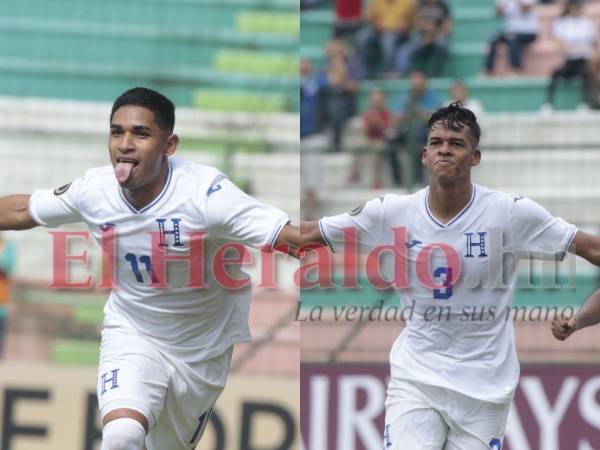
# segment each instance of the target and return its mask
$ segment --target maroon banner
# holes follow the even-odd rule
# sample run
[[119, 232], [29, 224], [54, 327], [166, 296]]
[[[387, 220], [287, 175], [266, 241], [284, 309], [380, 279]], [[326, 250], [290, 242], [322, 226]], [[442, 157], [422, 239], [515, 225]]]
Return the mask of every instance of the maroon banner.
[[[600, 366], [581, 366], [565, 365], [555, 366], [522, 366], [518, 390], [512, 405], [507, 425], [503, 450], [600, 450]], [[384, 405], [389, 374], [388, 365], [326, 364], [301, 364], [301, 427], [303, 446], [306, 450], [381, 450], [383, 445]]]

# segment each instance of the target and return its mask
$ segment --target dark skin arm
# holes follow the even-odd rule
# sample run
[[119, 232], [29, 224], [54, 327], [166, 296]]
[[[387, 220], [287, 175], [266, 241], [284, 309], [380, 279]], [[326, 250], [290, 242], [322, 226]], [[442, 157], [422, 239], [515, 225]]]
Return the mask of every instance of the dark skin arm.
[[[585, 302], [581, 309], [570, 319], [559, 317], [554, 319], [551, 326], [552, 332], [555, 338], [562, 341], [566, 339], [577, 330], [600, 323], [600, 289], [591, 295]], [[578, 231], [574, 238], [570, 247], [569, 251], [587, 260], [595, 265], [600, 266], [600, 237], [591, 235], [582, 231]]]
[[309, 243], [316, 243], [322, 245], [326, 245], [326, 244], [322, 237], [319, 229], [318, 222], [302, 222], [300, 227], [287, 224], [281, 231], [275, 243], [275, 249], [279, 246], [288, 246], [289, 252], [286, 248], [287, 253], [299, 259], [299, 249]]
[[572, 334], [580, 329], [600, 323], [600, 290], [597, 290], [587, 299], [582, 307], [572, 318], [568, 319], [560, 317], [554, 319], [551, 326], [552, 332], [555, 338], [562, 341], [566, 339]]
[[26, 230], [38, 226], [38, 225], [32, 218], [29, 213], [29, 201], [30, 195], [12, 195], [0, 198], [0, 230]]

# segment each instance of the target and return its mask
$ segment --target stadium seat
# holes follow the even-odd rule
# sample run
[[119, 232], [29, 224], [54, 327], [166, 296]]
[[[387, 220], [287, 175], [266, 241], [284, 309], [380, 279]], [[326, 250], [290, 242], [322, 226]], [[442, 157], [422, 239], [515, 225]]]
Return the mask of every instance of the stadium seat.
[[298, 36], [300, 31], [300, 26], [299, 15], [296, 13], [261, 11], [243, 11], [237, 14], [235, 24], [238, 31], [245, 33], [270, 33], [294, 36]]

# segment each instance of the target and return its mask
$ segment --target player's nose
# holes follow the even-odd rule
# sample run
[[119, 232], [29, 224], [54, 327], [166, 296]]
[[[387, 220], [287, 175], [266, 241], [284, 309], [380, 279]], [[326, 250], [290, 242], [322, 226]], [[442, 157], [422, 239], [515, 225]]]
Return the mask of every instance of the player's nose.
[[123, 134], [118, 144], [118, 148], [120, 152], [125, 153], [129, 152], [134, 150], [134, 141], [133, 136], [129, 133], [123, 133]]
[[445, 141], [438, 147], [438, 150], [439, 154], [443, 155], [447, 155], [451, 153], [451, 147], [449, 142]]

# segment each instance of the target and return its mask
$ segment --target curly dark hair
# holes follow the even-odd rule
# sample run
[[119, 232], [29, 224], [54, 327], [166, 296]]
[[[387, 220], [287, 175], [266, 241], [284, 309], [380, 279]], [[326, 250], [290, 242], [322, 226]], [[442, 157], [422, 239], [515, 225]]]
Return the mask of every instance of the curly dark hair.
[[476, 149], [478, 146], [481, 134], [481, 130], [478, 123], [475, 115], [471, 110], [464, 108], [462, 102], [454, 102], [448, 106], [439, 109], [430, 116], [427, 127], [429, 133], [434, 124], [441, 122], [446, 129], [453, 131], [459, 132], [466, 126], [468, 126]]

